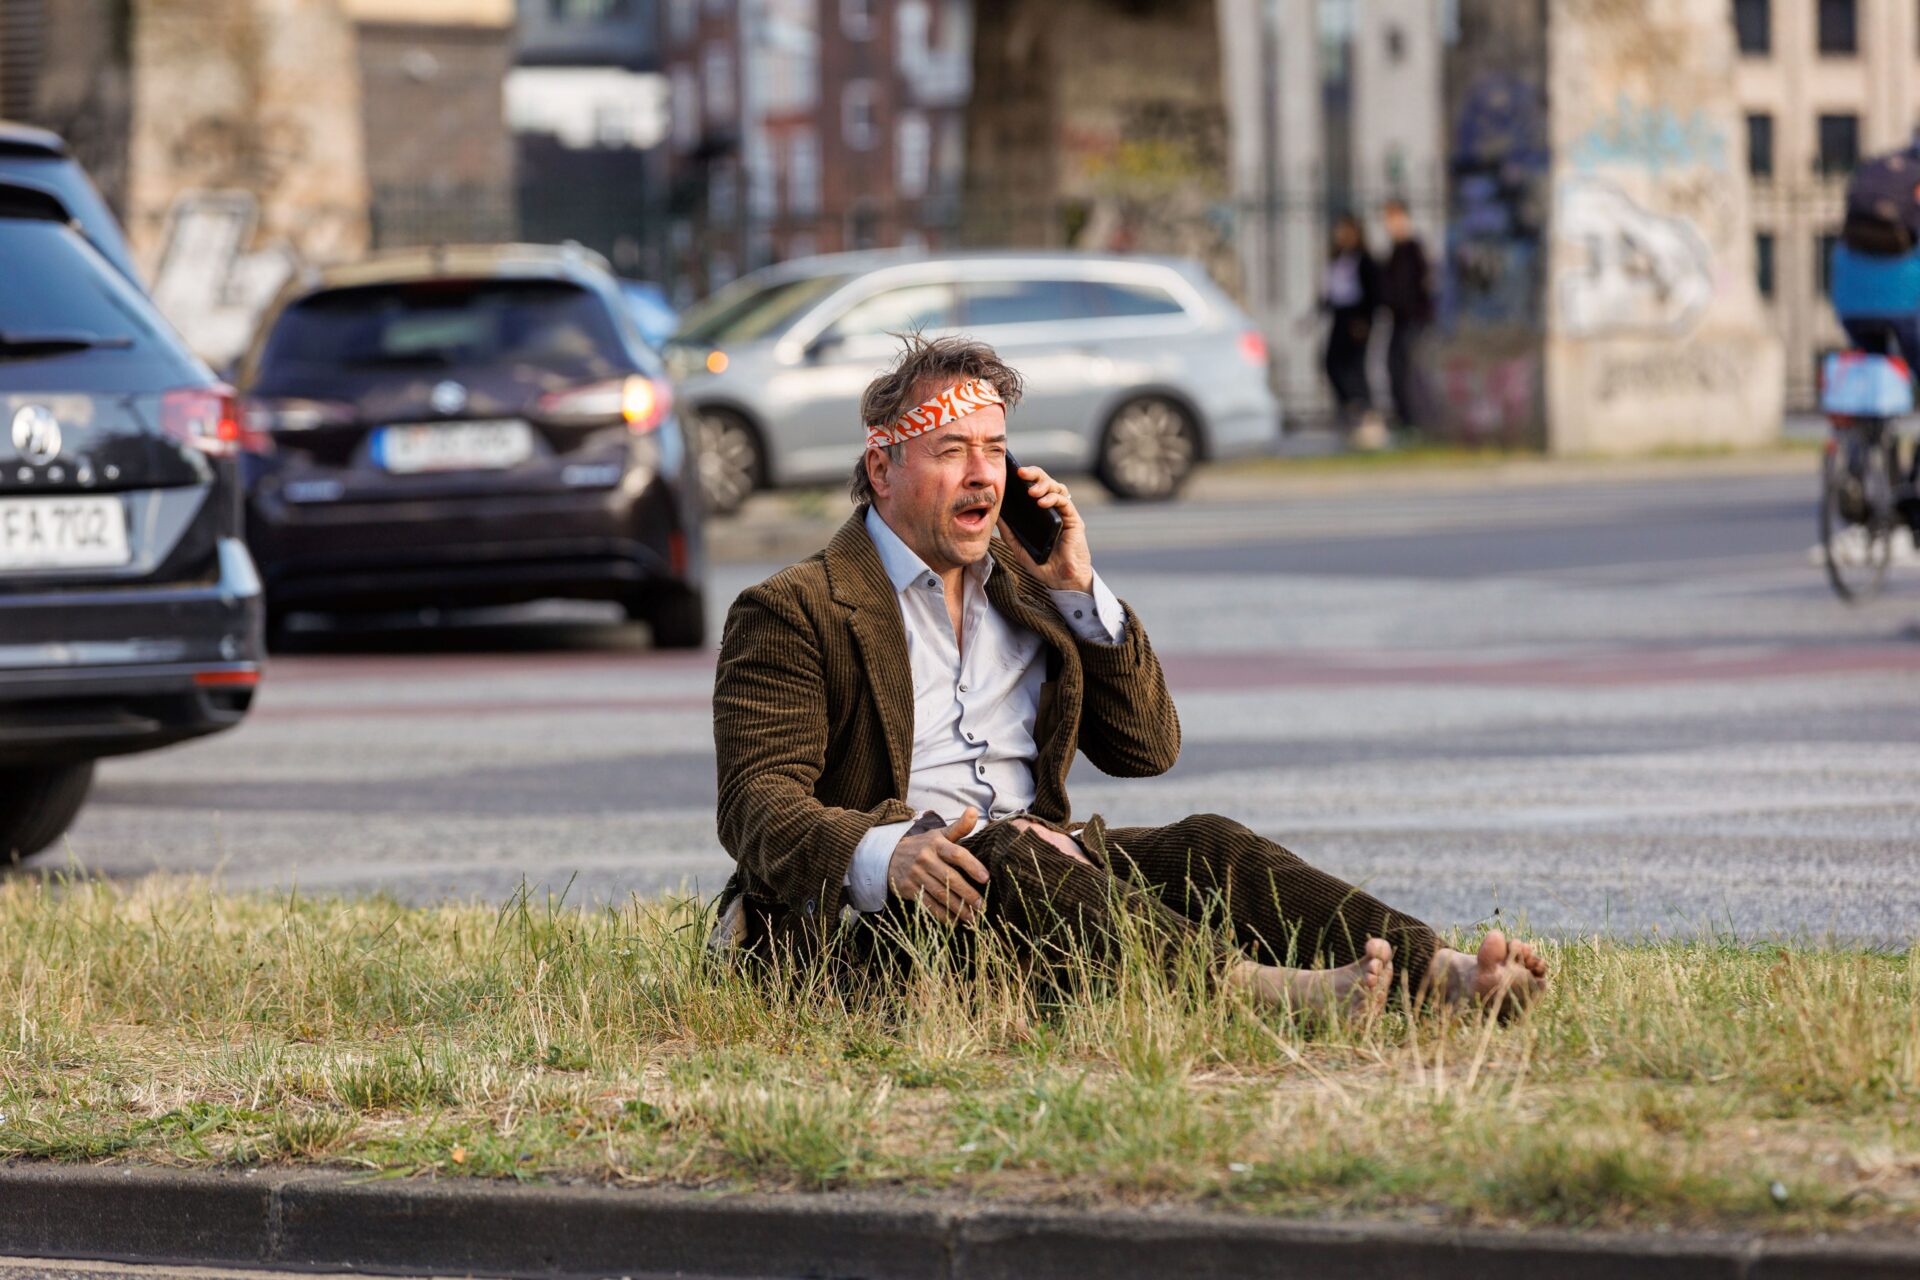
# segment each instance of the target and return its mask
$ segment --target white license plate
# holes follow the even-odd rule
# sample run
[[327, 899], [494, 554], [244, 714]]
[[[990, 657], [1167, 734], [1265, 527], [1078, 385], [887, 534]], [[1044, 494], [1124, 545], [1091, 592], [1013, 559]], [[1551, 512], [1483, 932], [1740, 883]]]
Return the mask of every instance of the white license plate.
[[376, 432], [371, 449], [373, 460], [387, 471], [398, 474], [460, 470], [499, 470], [514, 467], [533, 455], [533, 438], [528, 424], [514, 419], [449, 423], [414, 424], [383, 427]]
[[131, 557], [124, 504], [118, 496], [91, 495], [0, 499], [0, 570], [118, 567], [130, 563]]

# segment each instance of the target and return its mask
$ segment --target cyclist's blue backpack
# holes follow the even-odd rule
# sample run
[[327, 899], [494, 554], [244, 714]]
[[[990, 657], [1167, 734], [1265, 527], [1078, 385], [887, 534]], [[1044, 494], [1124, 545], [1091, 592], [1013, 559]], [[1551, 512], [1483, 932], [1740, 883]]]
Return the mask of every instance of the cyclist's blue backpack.
[[1911, 251], [1920, 240], [1920, 150], [1910, 148], [1862, 161], [1848, 181], [1842, 239], [1851, 249], [1874, 256], [1901, 256]]

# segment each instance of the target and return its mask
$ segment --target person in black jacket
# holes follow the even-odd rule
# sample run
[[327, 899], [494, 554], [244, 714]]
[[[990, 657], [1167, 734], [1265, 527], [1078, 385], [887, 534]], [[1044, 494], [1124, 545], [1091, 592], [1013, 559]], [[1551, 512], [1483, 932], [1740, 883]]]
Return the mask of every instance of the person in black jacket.
[[1340, 213], [1333, 223], [1328, 260], [1323, 276], [1320, 306], [1332, 316], [1323, 360], [1342, 425], [1350, 428], [1372, 408], [1366, 365], [1374, 314], [1380, 303], [1379, 267], [1367, 250], [1362, 225], [1352, 213]]
[[1425, 383], [1416, 359], [1421, 339], [1433, 320], [1434, 308], [1429, 261], [1411, 221], [1406, 204], [1398, 199], [1387, 201], [1382, 210], [1383, 221], [1393, 243], [1382, 273], [1381, 300], [1393, 320], [1387, 355], [1388, 373], [1396, 417], [1403, 427], [1418, 429], [1430, 424]]

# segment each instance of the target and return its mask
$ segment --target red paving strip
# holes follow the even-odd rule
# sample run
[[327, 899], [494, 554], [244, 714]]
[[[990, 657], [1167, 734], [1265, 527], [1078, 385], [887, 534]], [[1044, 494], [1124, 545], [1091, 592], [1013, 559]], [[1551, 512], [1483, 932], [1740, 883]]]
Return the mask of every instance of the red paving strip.
[[1451, 659], [1430, 655], [1381, 656], [1366, 660], [1305, 653], [1177, 655], [1161, 659], [1171, 687], [1177, 690], [1200, 691], [1315, 686], [1462, 685], [1501, 686], [1617, 686], [1833, 675], [1871, 672], [1920, 673], [1920, 644], [1860, 646], [1645, 648], [1514, 659]]
[[[1446, 686], [1620, 687], [1878, 673], [1920, 674], [1920, 643], [1852, 646], [1645, 648], [1573, 653], [1562, 656], [1472, 659], [1428, 653], [1364, 658], [1311, 651], [1285, 651], [1163, 655], [1162, 663], [1174, 693], [1329, 687]], [[269, 687], [306, 687], [339, 679], [403, 681], [469, 679], [508, 675], [549, 677], [575, 671], [673, 672], [706, 684], [713, 668], [711, 655], [548, 655], [519, 658], [452, 656], [297, 658], [276, 661], [269, 673]], [[681, 695], [470, 699], [366, 705], [261, 706], [252, 713], [255, 720], [314, 720], [355, 718], [441, 718], [593, 712], [705, 712], [712, 705], [705, 693]]]

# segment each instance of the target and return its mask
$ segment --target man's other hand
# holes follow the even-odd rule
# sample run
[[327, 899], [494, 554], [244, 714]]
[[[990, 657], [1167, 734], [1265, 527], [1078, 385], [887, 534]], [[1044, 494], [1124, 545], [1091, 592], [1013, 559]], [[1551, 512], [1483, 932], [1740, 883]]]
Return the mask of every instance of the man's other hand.
[[970, 806], [949, 828], [903, 837], [897, 844], [889, 862], [887, 877], [889, 889], [903, 900], [916, 901], [942, 924], [978, 923], [983, 900], [975, 885], [985, 886], [989, 877], [986, 867], [958, 842], [975, 827], [978, 812]]
[[1049, 589], [1092, 592], [1094, 577], [1085, 523], [1073, 502], [1068, 487], [1038, 467], [1022, 465], [1017, 473], [1041, 508], [1055, 508], [1062, 517], [1062, 527], [1052, 553], [1044, 564], [1034, 562], [1002, 519], [1000, 523], [1001, 536], [1013, 555]]

